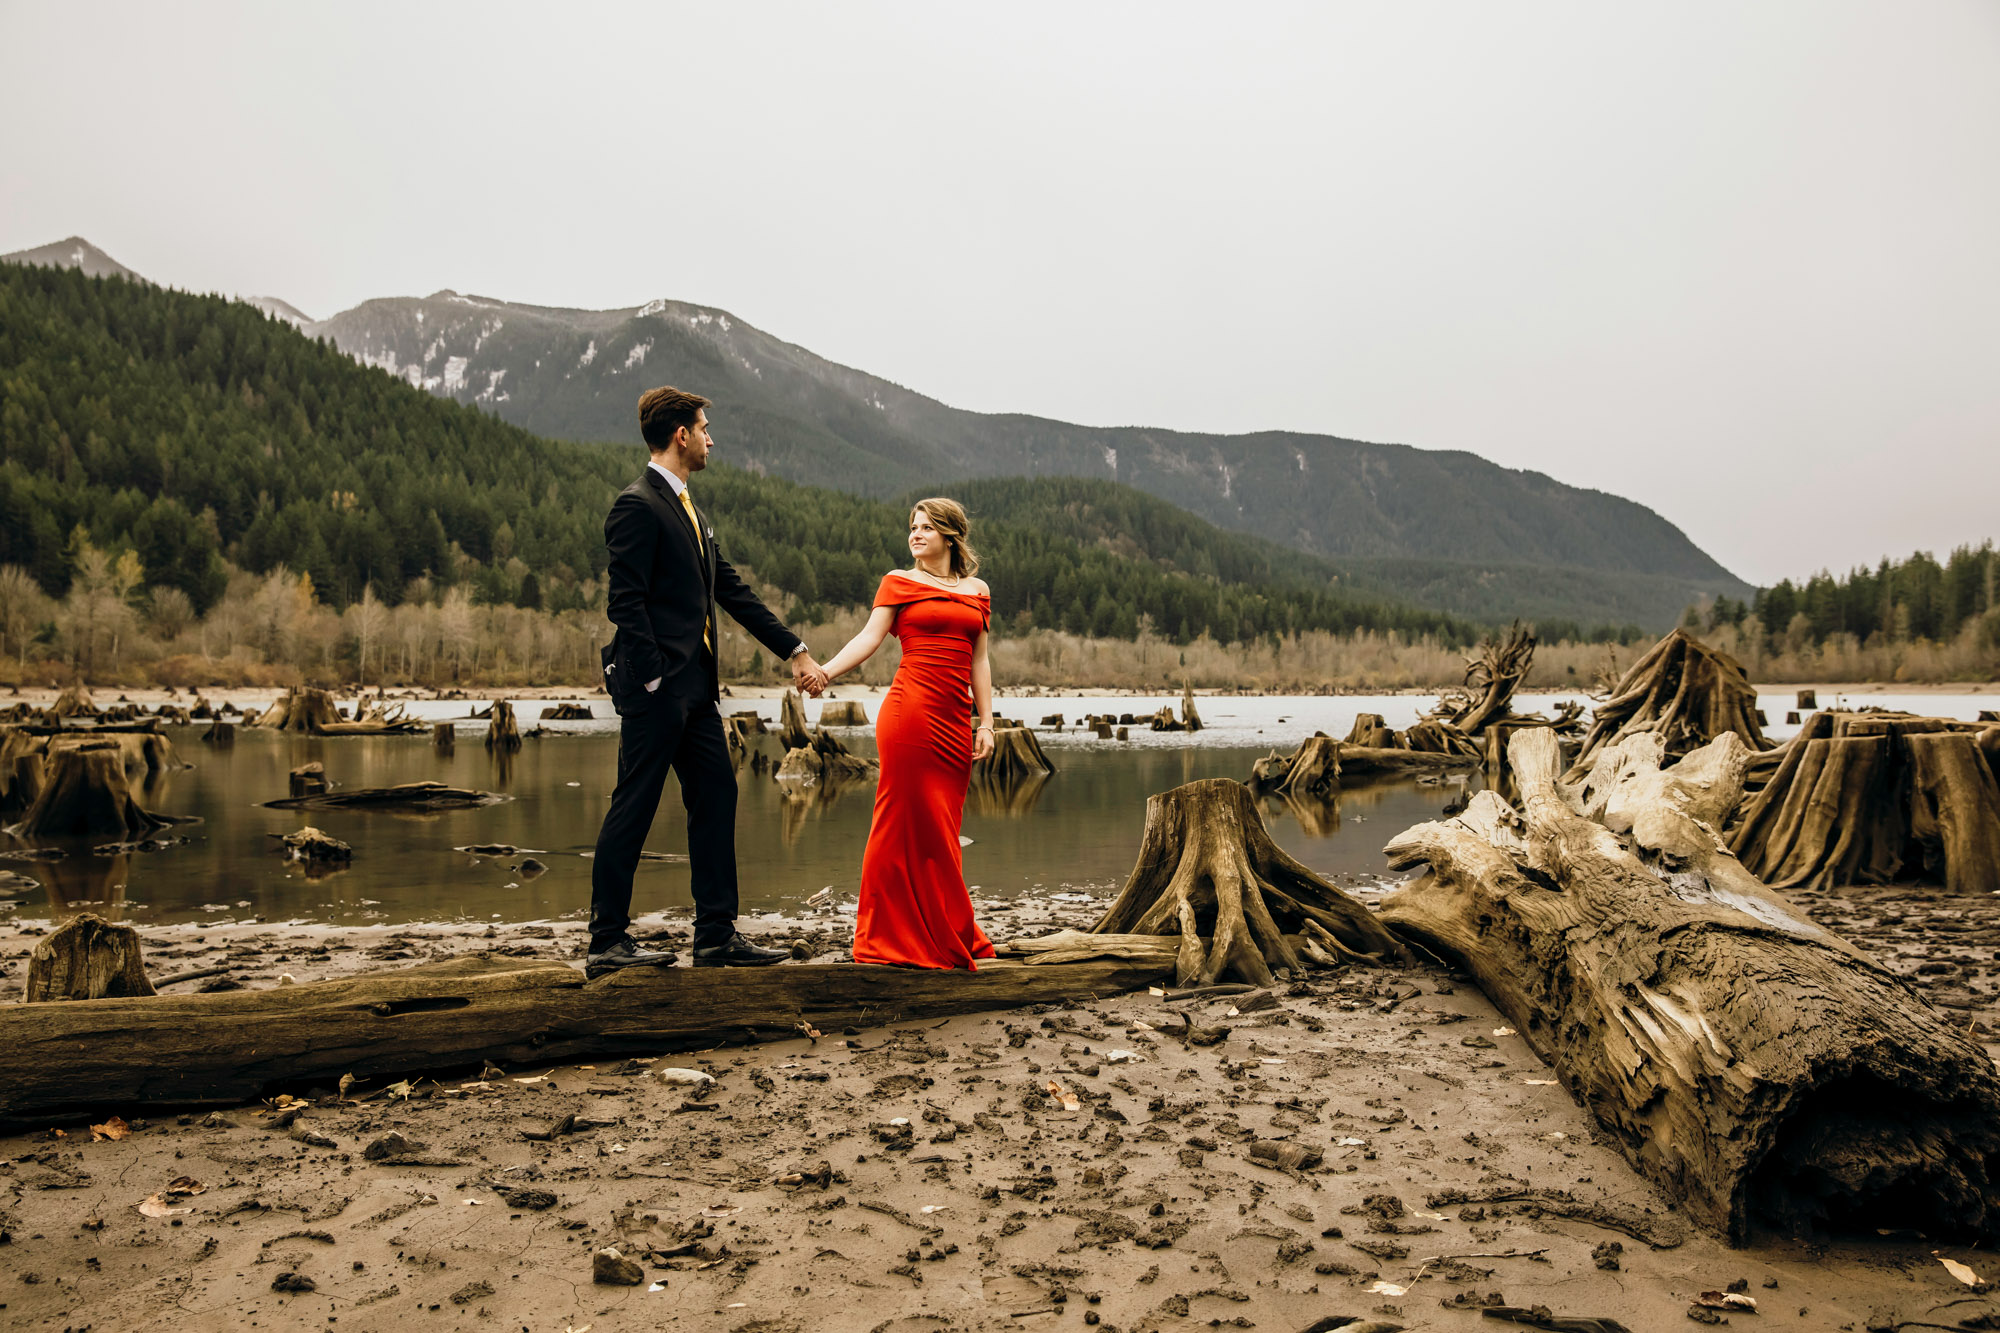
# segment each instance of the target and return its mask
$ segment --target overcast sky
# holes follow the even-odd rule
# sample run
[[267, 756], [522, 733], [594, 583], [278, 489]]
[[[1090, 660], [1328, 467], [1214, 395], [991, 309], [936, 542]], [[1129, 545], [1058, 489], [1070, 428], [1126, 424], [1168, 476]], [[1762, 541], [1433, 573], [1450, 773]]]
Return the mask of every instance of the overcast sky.
[[186, 288], [281, 296], [320, 318], [370, 297], [456, 290], [551, 305], [619, 307], [662, 296], [722, 307], [774, 334], [964, 408], [1229, 432], [1286, 428], [1475, 453], [1650, 504], [1736, 572], [1756, 582], [2000, 536], [2000, 6], [1990, 2], [1280, 4], [801, 4], [795, 5], [45, 4], [0, 0], [0, 253], [80, 234], [151, 279]]

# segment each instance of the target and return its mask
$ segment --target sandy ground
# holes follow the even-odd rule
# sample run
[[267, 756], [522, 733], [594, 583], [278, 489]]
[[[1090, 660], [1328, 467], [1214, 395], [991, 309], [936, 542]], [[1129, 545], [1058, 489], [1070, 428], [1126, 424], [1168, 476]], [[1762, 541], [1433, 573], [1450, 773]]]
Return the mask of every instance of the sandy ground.
[[[1279, 987], [1260, 1010], [1236, 996], [1176, 1004], [1145, 994], [638, 1061], [438, 1072], [399, 1095], [381, 1084], [277, 1089], [308, 1103], [288, 1130], [270, 1104], [131, 1119], [127, 1137], [98, 1140], [83, 1122], [0, 1138], [0, 1327], [39, 1330], [254, 1329], [807, 1330], [1316, 1328], [1336, 1314], [1416, 1329], [1507, 1328], [1478, 1314], [1492, 1300], [1620, 1321], [1634, 1331], [1685, 1327], [1695, 1294], [1738, 1283], [1761, 1313], [1721, 1315], [1739, 1326], [1821, 1330], [1951, 1327], [1993, 1306], [1952, 1279], [1933, 1252], [1991, 1276], [1993, 1257], [1909, 1235], [1835, 1243], [1776, 1236], [1737, 1252], [1687, 1228], [1625, 1162], [1475, 989], [1450, 973], [1354, 968]], [[231, 982], [261, 987], [486, 948], [575, 959], [582, 928], [565, 923], [479, 928], [170, 927], [145, 931], [154, 976], [226, 964]], [[1994, 1036], [2000, 908], [1907, 892], [1802, 897], [1801, 905], [1907, 972], [1948, 1014]], [[1038, 933], [1088, 908], [1051, 904], [986, 915], [996, 936]], [[831, 913], [766, 933], [836, 957], [845, 932]], [[18, 986], [38, 927], [0, 925], [0, 988]], [[1257, 1139], [1313, 1149], [1323, 1160], [1303, 1172], [1259, 1165], [1248, 1151]], [[636, 1265], [636, 1286], [593, 1281], [594, 1255], [611, 1246]], [[367, 1153], [389, 1134], [401, 1134], [435, 1165], [390, 1164]], [[1229, 1035], [1205, 1048], [1172, 1037], [1181, 1010]], [[667, 1067], [705, 1071], [715, 1082], [692, 1088], [652, 1077]], [[147, 1217], [138, 1205], [188, 1179], [165, 1203], [187, 1212]], [[684, 922], [653, 919], [644, 934], [684, 942]], [[528, 1138], [571, 1115], [580, 1128], [545, 1141]], [[1567, 1195], [1454, 1204], [1530, 1189]], [[1046, 1092], [1051, 1080], [1078, 1099], [1074, 1111]]]

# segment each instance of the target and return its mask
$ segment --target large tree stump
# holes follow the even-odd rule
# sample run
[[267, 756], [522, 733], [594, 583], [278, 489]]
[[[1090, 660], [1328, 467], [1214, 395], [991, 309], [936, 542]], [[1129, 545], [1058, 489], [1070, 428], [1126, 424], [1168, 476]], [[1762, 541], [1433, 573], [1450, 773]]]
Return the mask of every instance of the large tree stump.
[[[1409, 828], [1385, 848], [1393, 866], [1429, 865], [1429, 873], [1383, 905], [1383, 920], [1462, 964], [1642, 1173], [1736, 1245], [1749, 1241], [1753, 1229], [1908, 1227], [1984, 1237], [2000, 1229], [2000, 1080], [1989, 1057], [1886, 969], [1804, 917], [1739, 864], [1716, 834], [1716, 822], [1736, 801], [1748, 752], [1731, 734], [1662, 771], [1663, 739], [1640, 735], [1603, 760], [1579, 793], [1558, 787], [1559, 745], [1547, 728], [1517, 732], [1509, 756], [1524, 803], [1519, 814], [1492, 792], [1480, 792], [1458, 819]], [[1603, 825], [1576, 813], [1572, 801], [1602, 813]]]
[[43, 785], [21, 821], [11, 829], [18, 836], [92, 837], [105, 836], [126, 840], [175, 822], [141, 809], [131, 792], [120, 747], [111, 741], [96, 745], [66, 746], [49, 754], [43, 776]]
[[581, 720], [592, 720], [594, 715], [589, 705], [570, 702], [565, 702], [543, 707], [540, 713], [540, 720], [562, 720], [566, 721]]
[[1397, 747], [1420, 753], [1449, 755], [1464, 758], [1481, 756], [1482, 745], [1456, 724], [1435, 718], [1428, 718], [1415, 723], [1397, 738]]
[[1678, 628], [1659, 641], [1623, 676], [1611, 698], [1598, 707], [1568, 779], [1573, 781], [1586, 771], [1601, 747], [1632, 733], [1646, 731], [1659, 734], [1668, 757], [1684, 755], [1725, 732], [1736, 732], [1752, 751], [1772, 749], [1758, 722], [1755, 691], [1734, 659], [1713, 650]]
[[1373, 748], [1397, 748], [1401, 742], [1395, 731], [1387, 726], [1382, 715], [1375, 713], [1359, 713], [1343, 743], [1349, 745]]
[[496, 700], [491, 709], [491, 719], [485, 742], [487, 750], [511, 753], [520, 750], [522, 740], [517, 721], [511, 703], [505, 700]]
[[87, 687], [79, 682], [63, 689], [50, 710], [58, 719], [65, 719], [78, 716], [95, 716], [98, 710]]
[[822, 704], [819, 717], [819, 726], [861, 727], [869, 724], [864, 708], [859, 701], [829, 701]]
[[1338, 792], [1340, 785], [1342, 744], [1322, 734], [1316, 734], [1304, 741], [1298, 750], [1283, 759], [1282, 768], [1274, 771], [1267, 761], [1259, 761], [1253, 776], [1280, 793], [1326, 797]]
[[1180, 786], [1149, 798], [1141, 851], [1121, 894], [1093, 927], [1093, 933], [1180, 935], [1177, 970], [1180, 985], [1211, 984], [1227, 973], [1258, 986], [1273, 983], [1273, 967], [1300, 968], [1301, 957], [1286, 937], [1315, 922], [1353, 953], [1406, 960], [1408, 955], [1361, 904], [1289, 856], [1271, 840], [1246, 786], [1228, 779], [1209, 779]]
[[872, 776], [879, 768], [878, 761], [855, 755], [838, 739], [823, 729], [816, 728], [809, 736], [805, 745], [788, 750], [776, 776], [780, 784], [809, 785], [816, 782], [856, 782]]
[[107, 997], [151, 996], [157, 994], [146, 973], [139, 933], [130, 925], [110, 922], [88, 912], [75, 916], [36, 943], [30, 957], [24, 999], [28, 1004], [59, 1000], [94, 1000]]
[[787, 689], [782, 697], [779, 724], [781, 743], [787, 751], [810, 747], [811, 737], [806, 721], [802, 696], [794, 689]]
[[432, 739], [434, 750], [441, 755], [449, 755], [455, 752], [455, 741], [456, 737], [455, 724], [447, 721], [433, 724], [432, 731]]
[[986, 758], [975, 762], [972, 767], [972, 778], [995, 788], [1053, 774], [1054, 767], [1031, 730], [1025, 727], [1007, 727], [995, 729], [993, 753]]
[[312, 761], [291, 770], [288, 775], [289, 796], [293, 798], [323, 795], [330, 790], [323, 762]]
[[1952, 720], [1880, 712], [1852, 713], [1821, 711], [1782, 749], [1782, 759], [1766, 785], [1745, 804], [1731, 836], [1731, 846], [1749, 869], [1774, 886], [1822, 889], [1859, 883], [1891, 883], [1917, 872], [1942, 884], [1949, 893], [2000, 892], [2000, 786], [1975, 734]]

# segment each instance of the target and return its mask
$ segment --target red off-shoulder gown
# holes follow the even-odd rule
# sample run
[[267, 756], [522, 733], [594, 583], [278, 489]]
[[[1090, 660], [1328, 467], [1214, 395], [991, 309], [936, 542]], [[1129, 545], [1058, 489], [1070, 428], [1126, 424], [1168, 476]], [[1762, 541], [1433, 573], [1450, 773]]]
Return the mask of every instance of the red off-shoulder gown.
[[959, 837], [973, 751], [970, 686], [974, 644], [990, 622], [990, 599], [985, 596], [950, 592], [892, 573], [883, 579], [873, 605], [897, 607], [893, 630], [902, 645], [902, 657], [877, 719], [880, 778], [862, 869], [853, 956], [857, 962], [931, 968], [975, 968], [974, 959], [994, 957], [994, 948], [975, 922], [963, 873]]

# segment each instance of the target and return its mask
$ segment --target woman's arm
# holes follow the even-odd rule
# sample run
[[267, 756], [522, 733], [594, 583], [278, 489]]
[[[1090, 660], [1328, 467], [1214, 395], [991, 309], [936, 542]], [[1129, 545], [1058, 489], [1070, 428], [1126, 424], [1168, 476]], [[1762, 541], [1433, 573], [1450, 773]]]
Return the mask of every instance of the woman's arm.
[[994, 749], [993, 713], [991, 668], [988, 652], [989, 633], [983, 630], [974, 643], [971, 676], [972, 691], [979, 728], [976, 732], [973, 757], [975, 762], [991, 755]]
[[894, 621], [895, 607], [879, 606], [874, 608], [863, 628], [844, 648], [821, 667], [829, 679], [834, 679], [861, 665], [875, 653], [889, 633]]

